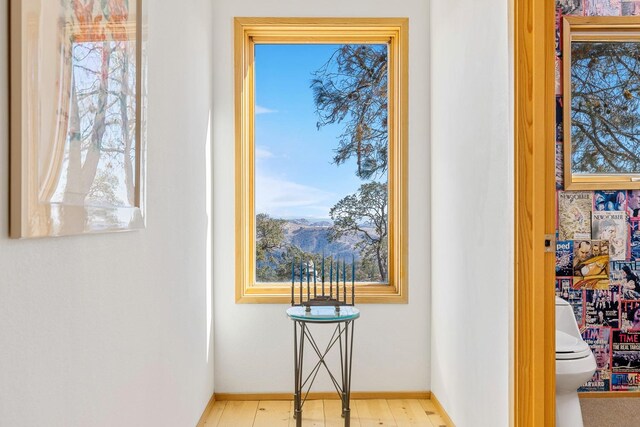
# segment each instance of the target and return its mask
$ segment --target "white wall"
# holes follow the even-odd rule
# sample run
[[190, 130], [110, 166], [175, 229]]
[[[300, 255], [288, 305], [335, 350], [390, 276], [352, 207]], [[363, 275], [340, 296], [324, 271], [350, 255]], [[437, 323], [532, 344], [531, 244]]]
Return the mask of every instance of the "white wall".
[[194, 426], [213, 392], [213, 358], [208, 320], [207, 281], [207, 222], [205, 156], [211, 98], [211, 6], [209, 0], [189, 0], [176, 7], [172, 0], [147, 1], [149, 16], [148, 207], [147, 229], [138, 232], [18, 241], [8, 239], [8, 151], [7, 0], [0, 1], [0, 25], [0, 146], [0, 249], [0, 426]]
[[508, 6], [505, 0], [462, 0], [454, 2], [431, 1], [432, 151], [432, 237], [435, 249], [432, 255], [432, 333], [431, 353], [432, 390], [458, 427], [507, 426], [509, 422], [509, 346], [513, 251], [513, 158], [512, 99]]
[[[234, 285], [234, 187], [233, 48], [233, 16], [381, 16], [410, 18], [410, 40], [409, 221], [409, 305], [361, 305], [362, 317], [356, 322], [353, 391], [430, 390], [429, 365], [430, 350], [429, 193], [429, 180], [428, 3], [424, 0], [408, 0], [397, 2], [378, 0], [336, 0], [316, 1], [284, 0], [235, 0], [214, 2], [214, 48], [216, 63], [213, 73], [214, 107], [214, 239], [215, 386], [216, 392], [293, 392], [292, 324], [285, 316], [286, 305], [261, 305], [235, 304]], [[314, 391], [331, 390], [330, 382], [323, 380]]]

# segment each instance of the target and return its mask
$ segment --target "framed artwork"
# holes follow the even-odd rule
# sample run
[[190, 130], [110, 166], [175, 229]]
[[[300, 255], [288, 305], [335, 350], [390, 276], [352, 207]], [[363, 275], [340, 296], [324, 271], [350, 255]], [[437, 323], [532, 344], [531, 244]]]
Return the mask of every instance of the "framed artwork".
[[142, 0], [10, 0], [11, 52], [11, 180], [10, 236], [16, 238], [28, 238], [143, 229], [145, 223], [145, 144], [146, 64], [144, 52], [144, 19]]

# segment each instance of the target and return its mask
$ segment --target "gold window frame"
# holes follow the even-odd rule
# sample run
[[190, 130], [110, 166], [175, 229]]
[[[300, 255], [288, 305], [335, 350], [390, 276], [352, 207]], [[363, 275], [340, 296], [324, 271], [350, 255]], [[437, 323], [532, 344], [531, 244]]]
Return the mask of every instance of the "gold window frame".
[[611, 190], [640, 189], [640, 174], [628, 173], [573, 174], [571, 168], [572, 155], [571, 132], [571, 41], [610, 42], [618, 41], [623, 42], [633, 41], [640, 43], [640, 18], [636, 16], [617, 16], [613, 17], [597, 16], [584, 17], [580, 16], [564, 16], [563, 21], [563, 75], [562, 79], [563, 89], [563, 148], [564, 190]]
[[239, 17], [234, 19], [235, 133], [235, 239], [236, 303], [289, 303], [291, 296], [291, 283], [287, 282], [256, 286], [255, 271], [255, 160], [254, 129], [255, 106], [254, 67], [254, 45], [259, 43], [280, 44], [309, 44], [384, 43], [388, 45], [388, 73], [389, 102], [388, 145], [389, 149], [388, 190], [389, 198], [388, 285], [357, 283], [355, 291], [357, 303], [407, 303], [408, 220], [407, 199], [408, 96], [408, 18], [249, 18]]

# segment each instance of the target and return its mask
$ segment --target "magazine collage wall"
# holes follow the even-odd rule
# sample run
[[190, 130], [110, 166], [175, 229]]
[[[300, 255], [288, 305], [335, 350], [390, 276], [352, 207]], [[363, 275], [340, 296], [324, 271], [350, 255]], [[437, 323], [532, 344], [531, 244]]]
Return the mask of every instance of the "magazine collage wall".
[[556, 178], [557, 202], [556, 294], [571, 304], [584, 339], [591, 347], [597, 362], [597, 369], [592, 379], [578, 391], [587, 392], [640, 391], [640, 190], [618, 191], [563, 191], [562, 54], [562, 16], [567, 15], [594, 16], [615, 16], [640, 15], [640, 1], [610, 0], [556, 0]]

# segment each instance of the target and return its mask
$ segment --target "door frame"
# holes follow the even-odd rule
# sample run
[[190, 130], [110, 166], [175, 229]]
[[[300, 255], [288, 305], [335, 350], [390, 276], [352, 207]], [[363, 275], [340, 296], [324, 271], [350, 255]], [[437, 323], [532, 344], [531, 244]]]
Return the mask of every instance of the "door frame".
[[545, 236], [555, 236], [555, 104], [554, 97], [555, 75], [554, 44], [555, 0], [513, 0], [514, 68], [515, 192], [514, 300], [513, 415], [513, 425], [520, 427], [555, 426], [555, 307], [554, 270], [555, 257], [553, 252], [545, 252]]

